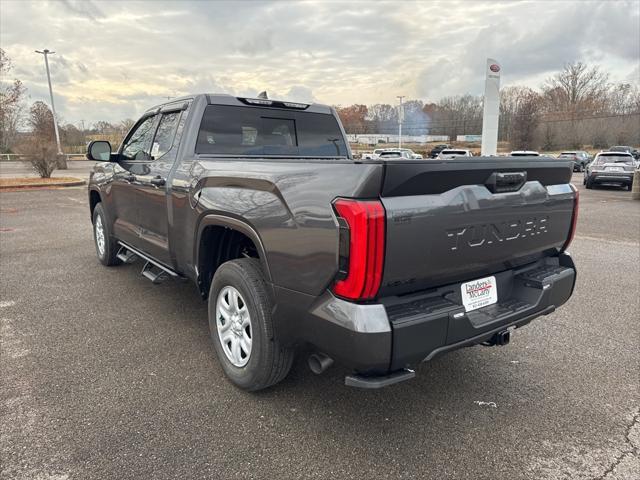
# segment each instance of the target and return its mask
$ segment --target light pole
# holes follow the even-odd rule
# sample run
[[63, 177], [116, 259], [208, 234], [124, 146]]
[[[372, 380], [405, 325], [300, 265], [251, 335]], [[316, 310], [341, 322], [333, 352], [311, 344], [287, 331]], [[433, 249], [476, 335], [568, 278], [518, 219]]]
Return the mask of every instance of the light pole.
[[58, 152], [59, 156], [63, 154], [61, 147], [56, 114], [54, 103], [50, 73], [48, 62], [48, 55], [56, 53], [48, 50], [47, 48], [42, 51], [35, 50], [36, 53], [43, 54], [44, 58], [51, 101], [51, 105], [53, 117], [56, 140]]
[[400, 149], [402, 146], [402, 133], [403, 111], [403, 98], [406, 96], [396, 96], [399, 100], [399, 108], [398, 117], [399, 129], [398, 148]]

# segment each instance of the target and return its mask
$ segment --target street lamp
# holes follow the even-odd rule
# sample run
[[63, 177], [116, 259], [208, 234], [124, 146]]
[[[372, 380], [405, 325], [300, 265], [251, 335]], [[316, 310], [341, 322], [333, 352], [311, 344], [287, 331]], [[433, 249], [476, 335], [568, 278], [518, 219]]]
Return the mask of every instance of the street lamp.
[[398, 122], [399, 126], [399, 128], [398, 148], [402, 148], [402, 133], [403, 111], [403, 98], [406, 96], [396, 96], [399, 100]]
[[43, 54], [44, 58], [51, 101], [51, 105], [53, 117], [56, 140], [58, 152], [59, 156], [63, 154], [61, 147], [56, 114], [52, 89], [48, 59], [48, 54], [54, 54], [56, 53], [45, 48], [42, 52], [37, 50], [35, 52], [39, 54]]

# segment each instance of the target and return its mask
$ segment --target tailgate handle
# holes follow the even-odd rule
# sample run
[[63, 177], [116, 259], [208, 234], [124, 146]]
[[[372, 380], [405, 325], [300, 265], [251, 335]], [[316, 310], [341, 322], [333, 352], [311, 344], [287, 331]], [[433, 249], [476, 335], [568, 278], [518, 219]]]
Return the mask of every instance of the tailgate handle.
[[485, 183], [485, 186], [493, 193], [513, 192], [518, 190], [525, 184], [527, 177], [527, 171], [523, 172], [496, 172], [492, 173]]

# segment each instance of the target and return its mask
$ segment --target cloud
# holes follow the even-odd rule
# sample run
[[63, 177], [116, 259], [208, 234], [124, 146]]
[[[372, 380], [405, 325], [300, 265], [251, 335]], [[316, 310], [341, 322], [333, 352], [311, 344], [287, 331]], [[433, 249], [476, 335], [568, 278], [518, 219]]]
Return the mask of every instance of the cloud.
[[101, 10], [92, 0], [61, 0], [61, 4], [71, 13], [90, 20], [96, 20], [105, 17]]
[[503, 84], [522, 84], [535, 87], [567, 62], [578, 60], [599, 65], [619, 81], [638, 76], [640, 6], [639, 2], [446, 2], [236, 2], [168, 1], [112, 2], [67, 0], [42, 2], [3, 1], [0, 29], [0, 41], [16, 67], [12, 73], [23, 81], [33, 100], [49, 100], [42, 58], [32, 50], [48, 48], [58, 52], [49, 59], [59, 114], [70, 121], [118, 120], [136, 116], [167, 97], [197, 92], [218, 92], [250, 97], [265, 89], [271, 97], [345, 105], [353, 103], [395, 103], [397, 94], [430, 102], [447, 95], [482, 92], [485, 57], [495, 57], [503, 64]]

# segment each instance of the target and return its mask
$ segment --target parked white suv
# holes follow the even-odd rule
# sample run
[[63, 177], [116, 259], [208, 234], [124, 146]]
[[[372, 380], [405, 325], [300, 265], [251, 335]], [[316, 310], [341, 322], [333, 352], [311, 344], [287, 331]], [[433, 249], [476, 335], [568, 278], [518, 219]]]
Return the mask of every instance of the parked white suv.
[[468, 150], [462, 149], [444, 149], [438, 154], [437, 159], [450, 159], [460, 157], [471, 157], [472, 153]]

